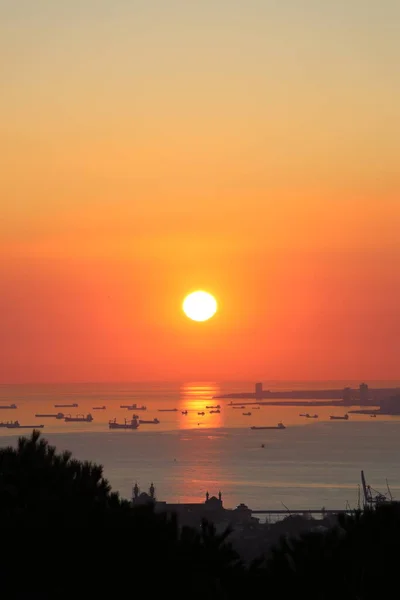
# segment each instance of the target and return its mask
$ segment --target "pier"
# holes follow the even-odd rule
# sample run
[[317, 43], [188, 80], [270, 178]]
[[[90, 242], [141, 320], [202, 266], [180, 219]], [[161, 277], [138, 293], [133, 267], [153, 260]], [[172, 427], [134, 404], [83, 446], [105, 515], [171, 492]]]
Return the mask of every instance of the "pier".
[[258, 515], [275, 516], [284, 515], [288, 516], [296, 514], [301, 515], [317, 515], [321, 516], [343, 514], [349, 514], [353, 513], [355, 509], [296, 509], [292, 510], [290, 509], [279, 509], [273, 510], [269, 509], [263, 510], [254, 510], [250, 509], [251, 515]]

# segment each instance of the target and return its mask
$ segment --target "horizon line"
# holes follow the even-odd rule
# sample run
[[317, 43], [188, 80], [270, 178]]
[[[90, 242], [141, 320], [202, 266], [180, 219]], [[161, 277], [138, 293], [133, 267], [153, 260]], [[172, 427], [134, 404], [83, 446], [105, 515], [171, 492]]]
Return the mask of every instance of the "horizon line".
[[383, 382], [400, 384], [400, 379], [388, 378], [369, 379], [367, 378], [351, 378], [347, 379], [335, 378], [299, 379], [264, 379], [260, 378], [251, 380], [239, 379], [221, 379], [217, 380], [213, 379], [179, 379], [173, 380], [165, 379], [143, 380], [81, 380], [67, 381], [63, 380], [51, 381], [1, 382], [0, 386], [38, 386], [43, 385], [47, 386], [54, 385], [119, 385], [166, 384], [186, 385], [205, 384], [254, 384], [260, 382], [264, 384], [273, 383], [342, 383], [346, 381], [349, 383], [368, 383], [368, 381], [375, 383]]

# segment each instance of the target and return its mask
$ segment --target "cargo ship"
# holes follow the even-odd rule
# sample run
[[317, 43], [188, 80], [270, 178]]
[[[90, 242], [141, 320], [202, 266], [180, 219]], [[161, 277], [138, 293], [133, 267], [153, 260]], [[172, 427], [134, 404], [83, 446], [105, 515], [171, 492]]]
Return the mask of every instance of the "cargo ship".
[[[17, 421], [13, 422], [12, 422], [5, 424], [5, 427], [11, 429], [18, 429], [22, 428], [27, 429], [37, 429], [42, 428], [45, 426], [43, 424], [33, 425], [22, 425]], [[3, 423], [2, 426], [4, 426]]]
[[64, 422], [89, 422], [93, 421], [93, 418], [91, 414], [89, 414], [85, 417], [82, 413], [82, 415], [79, 414], [74, 417], [71, 417], [71, 415], [66, 416], [64, 420], [66, 421]]
[[348, 414], [343, 415], [345, 416], [330, 416], [330, 420], [348, 420], [349, 418]]
[[281, 421], [277, 426], [253, 426], [249, 428], [252, 430], [267, 430], [274, 429], [274, 430], [281, 429], [287, 429]]
[[152, 419], [154, 420], [140, 420], [139, 418], [139, 424], [158, 424], [161, 422], [156, 418]]
[[65, 417], [65, 415], [63, 413], [59, 412], [60, 413], [42, 414], [38, 414], [40, 413], [35, 414], [35, 417], [40, 418], [47, 418], [64, 419]]
[[125, 419], [123, 423], [117, 423], [115, 418], [113, 421], [109, 421], [109, 429], [118, 429], [131, 430], [135, 430], [139, 427], [139, 423], [137, 419], [135, 418], [130, 421], [129, 421]]

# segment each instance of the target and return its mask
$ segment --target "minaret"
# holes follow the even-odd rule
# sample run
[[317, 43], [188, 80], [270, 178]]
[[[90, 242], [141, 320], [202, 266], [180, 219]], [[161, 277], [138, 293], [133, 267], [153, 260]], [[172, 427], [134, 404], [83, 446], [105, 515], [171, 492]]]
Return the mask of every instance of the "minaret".
[[137, 482], [135, 482], [135, 486], [133, 488], [133, 499], [137, 499], [139, 495], [140, 490], [139, 489]]
[[207, 490], [206, 495], [206, 503], [209, 499], [209, 493]]
[[155, 497], [155, 488], [153, 484], [153, 482], [152, 482], [149, 489], [149, 494], [152, 499], [156, 498]]
[[222, 494], [220, 490], [218, 496], [220, 502], [222, 503]]

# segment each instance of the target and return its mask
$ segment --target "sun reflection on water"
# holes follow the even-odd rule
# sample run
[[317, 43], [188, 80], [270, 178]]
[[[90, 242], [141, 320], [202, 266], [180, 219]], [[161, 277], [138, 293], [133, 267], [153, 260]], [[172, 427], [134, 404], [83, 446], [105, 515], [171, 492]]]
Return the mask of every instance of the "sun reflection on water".
[[223, 408], [219, 401], [213, 398], [221, 393], [220, 386], [213, 382], [208, 384], [187, 383], [181, 386], [180, 391], [180, 404], [179, 429], [196, 428], [216, 428], [224, 426], [224, 413]]

